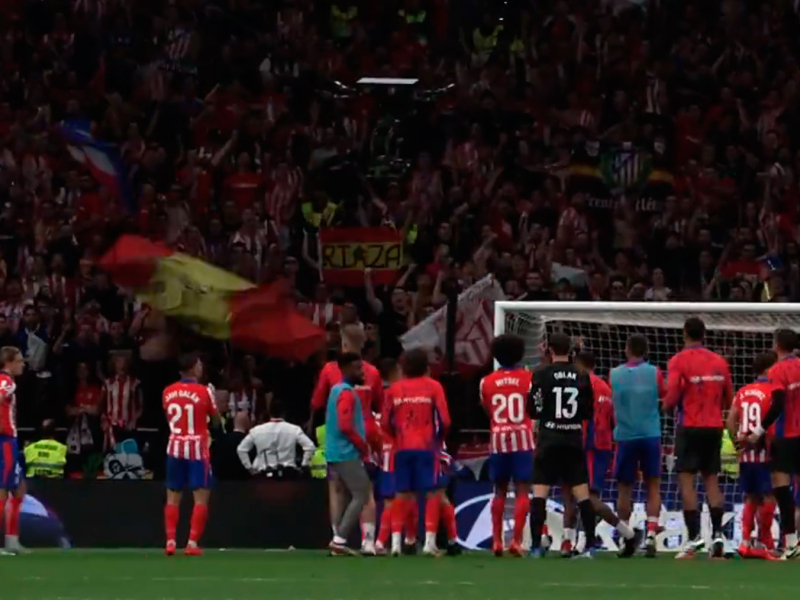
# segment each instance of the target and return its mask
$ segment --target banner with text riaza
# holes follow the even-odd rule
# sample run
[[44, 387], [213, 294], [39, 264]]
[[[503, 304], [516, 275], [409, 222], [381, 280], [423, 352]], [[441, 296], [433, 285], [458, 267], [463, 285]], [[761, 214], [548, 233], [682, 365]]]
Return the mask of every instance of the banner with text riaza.
[[364, 285], [364, 270], [368, 268], [372, 270], [372, 280], [375, 285], [391, 285], [396, 281], [399, 270], [403, 264], [403, 232], [390, 228], [369, 227], [355, 228], [322, 228], [319, 232], [322, 273], [325, 282], [336, 285], [359, 286]]

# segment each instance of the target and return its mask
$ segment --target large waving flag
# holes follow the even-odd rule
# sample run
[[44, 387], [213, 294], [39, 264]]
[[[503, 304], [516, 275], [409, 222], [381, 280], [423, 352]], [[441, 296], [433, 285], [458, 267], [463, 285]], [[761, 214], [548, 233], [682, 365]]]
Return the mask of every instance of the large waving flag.
[[[459, 371], [470, 371], [487, 365], [491, 358], [491, 343], [493, 336], [494, 301], [506, 299], [501, 286], [492, 275], [488, 275], [459, 294], [456, 321], [455, 348], [455, 360]], [[423, 348], [429, 351], [434, 367], [438, 367], [444, 356], [446, 343], [447, 315], [448, 306], [443, 306], [407, 332], [399, 339], [405, 351], [417, 348]]]
[[111, 195], [121, 199], [129, 211], [135, 211], [135, 200], [126, 175], [126, 170], [117, 145], [97, 140], [91, 134], [89, 121], [82, 119], [64, 120], [60, 126], [60, 130], [67, 143], [67, 149], [74, 160], [89, 170], [93, 177], [99, 184], [108, 189]]
[[305, 360], [324, 344], [325, 332], [295, 310], [284, 294], [280, 284], [256, 287], [250, 282], [198, 259], [182, 254], [138, 236], [126, 235], [121, 237], [100, 261], [100, 266], [109, 273], [117, 284], [132, 290], [138, 299], [201, 334], [218, 339], [229, 339], [233, 345], [249, 351], [265, 353], [289, 360]]

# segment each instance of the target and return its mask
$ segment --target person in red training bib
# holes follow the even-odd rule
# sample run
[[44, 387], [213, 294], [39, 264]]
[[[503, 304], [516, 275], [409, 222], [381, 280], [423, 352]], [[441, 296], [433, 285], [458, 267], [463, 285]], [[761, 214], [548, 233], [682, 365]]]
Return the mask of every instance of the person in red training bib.
[[483, 378], [480, 383], [480, 400], [490, 419], [491, 455], [489, 459], [489, 475], [495, 489], [491, 505], [494, 556], [502, 556], [504, 549], [504, 534], [503, 527], [505, 507], [509, 484], [513, 481], [515, 497], [513, 537], [508, 549], [513, 556], [523, 556], [522, 537], [530, 506], [529, 492], [533, 474], [533, 424], [526, 405], [533, 375], [520, 364], [524, 356], [525, 344], [521, 337], [510, 334], [503, 334], [494, 339], [492, 345], [493, 356], [499, 366], [497, 370]]
[[695, 478], [698, 473], [702, 475], [712, 524], [712, 555], [722, 558], [725, 542], [722, 527], [724, 512], [724, 497], [719, 485], [718, 474], [721, 467], [721, 446], [724, 411], [729, 408], [732, 400], [732, 382], [729, 366], [725, 358], [704, 347], [706, 327], [701, 318], [691, 317], [685, 321], [683, 332], [685, 347], [668, 361], [667, 394], [663, 401], [664, 409], [677, 408], [676, 463], [682, 506], [689, 539], [686, 545], [677, 555], [676, 559], [693, 559], [705, 546], [705, 541], [701, 534]]
[[170, 430], [167, 451], [166, 477], [167, 501], [164, 512], [166, 536], [166, 556], [173, 556], [176, 550], [176, 531], [178, 523], [182, 491], [186, 488], [192, 491], [194, 502], [191, 518], [189, 538], [185, 551], [185, 555], [202, 555], [199, 544], [208, 516], [208, 503], [213, 482], [209, 449], [210, 443], [209, 420], [214, 427], [219, 426], [220, 420], [214, 397], [213, 389], [198, 382], [203, 374], [203, 366], [198, 354], [193, 353], [180, 356], [181, 380], [164, 389], [162, 402]]
[[[764, 416], [768, 413], [777, 387], [768, 381], [768, 371], [775, 363], [777, 358], [774, 352], [768, 352], [756, 357], [753, 367], [756, 378], [755, 382], [746, 385], [737, 392], [727, 419], [727, 426], [730, 436], [739, 449], [739, 482], [745, 501], [742, 518], [742, 542], [738, 551], [742, 557], [768, 559], [772, 558], [769, 549], [774, 546], [771, 532], [772, 522], [775, 510], [768, 460], [768, 449], [774, 437], [775, 425], [770, 428], [762, 442], [752, 446], [748, 440], [749, 436], [759, 428]], [[757, 513], [760, 513], [759, 534], [760, 547], [752, 541]]]
[[[365, 426], [366, 439], [373, 453], [378, 454], [382, 451], [383, 440], [373, 414], [380, 411], [383, 397], [383, 382], [378, 368], [363, 360], [364, 382], [355, 386], [355, 392], [361, 402]], [[342, 381], [342, 374], [336, 360], [327, 363], [321, 370], [311, 398], [311, 421], [309, 425], [309, 431], [313, 430], [314, 416], [326, 407], [331, 389]], [[362, 537], [362, 554], [374, 554], [376, 507], [373, 493], [370, 491], [369, 500], [363, 509], [361, 517]], [[361, 324], [348, 324], [341, 328], [342, 354], [353, 353], [361, 355], [366, 339], [366, 335]], [[331, 516], [331, 523], [335, 523], [342, 509], [339, 505], [339, 500], [342, 496], [340, 482], [329, 472], [329, 508]]]
[[15, 347], [3, 347], [0, 351], [0, 360], [2, 367], [0, 374], [0, 516], [5, 515], [5, 553], [18, 554], [23, 550], [19, 542], [19, 515], [24, 496], [24, 490], [21, 486], [22, 469], [19, 460], [19, 448], [17, 438], [16, 415], [16, 386], [15, 379], [24, 373], [25, 363], [20, 350]]
[[781, 516], [781, 532], [785, 539], [785, 547], [782, 559], [791, 559], [800, 555], [800, 549], [798, 545], [797, 526], [795, 519], [790, 516], [794, 514], [794, 500], [791, 487], [793, 477], [800, 474], [800, 359], [794, 353], [798, 346], [798, 335], [791, 329], [780, 329], [775, 332], [773, 346], [778, 360], [768, 371], [768, 379], [776, 388], [770, 407], [760, 424], [750, 435], [749, 441], [755, 445], [775, 425], [775, 434], [769, 452], [772, 488]]
[[395, 478], [397, 492], [393, 517], [391, 554], [396, 556], [401, 553], [401, 533], [407, 517], [419, 495], [424, 494], [426, 498], [426, 538], [422, 553], [437, 556], [436, 535], [438, 529], [440, 503], [435, 492], [435, 486], [441, 440], [445, 437], [451, 423], [444, 391], [440, 383], [429, 377], [428, 359], [425, 350], [415, 349], [405, 353], [403, 364], [403, 377], [389, 388], [381, 417], [381, 426], [394, 440], [395, 456], [394, 460]]

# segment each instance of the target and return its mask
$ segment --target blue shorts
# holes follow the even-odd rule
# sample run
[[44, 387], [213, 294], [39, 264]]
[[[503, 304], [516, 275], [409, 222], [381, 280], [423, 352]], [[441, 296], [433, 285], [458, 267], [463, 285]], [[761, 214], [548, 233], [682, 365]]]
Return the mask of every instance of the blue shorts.
[[740, 463], [739, 483], [742, 492], [746, 494], [754, 494], [758, 495], [765, 494], [769, 494], [772, 490], [771, 478], [769, 465], [764, 463]]
[[605, 487], [606, 478], [613, 459], [613, 451], [609, 450], [590, 450], [587, 454], [587, 466], [589, 477], [589, 489], [600, 495]]
[[489, 473], [490, 481], [494, 484], [506, 484], [512, 481], [516, 483], [530, 483], [533, 478], [533, 453], [529, 451], [517, 451], [515, 452], [492, 454], [489, 458]]
[[395, 473], [381, 470], [377, 470], [377, 476], [374, 485], [377, 498], [382, 500], [391, 499], [396, 495], [396, 486]]
[[426, 493], [435, 489], [438, 457], [435, 452], [422, 450], [402, 450], [396, 452], [394, 461], [395, 473], [396, 491], [400, 493], [413, 492], [421, 492]]
[[794, 483], [795, 501], [795, 506], [800, 506], [800, 484], [799, 486], [797, 482]]
[[209, 461], [185, 459], [168, 456], [166, 466], [166, 486], [168, 490], [181, 491], [187, 488], [192, 491], [199, 489], [207, 489], [213, 487], [214, 480], [211, 470], [211, 466]]
[[3, 435], [0, 439], [0, 489], [8, 491], [15, 491], [19, 486], [21, 474], [21, 466], [19, 462], [19, 452], [17, 439]]
[[661, 477], [661, 443], [660, 438], [641, 438], [641, 439], [622, 441], [617, 442], [614, 471], [614, 477], [620, 482], [628, 484], [636, 483], [639, 470], [645, 479]]

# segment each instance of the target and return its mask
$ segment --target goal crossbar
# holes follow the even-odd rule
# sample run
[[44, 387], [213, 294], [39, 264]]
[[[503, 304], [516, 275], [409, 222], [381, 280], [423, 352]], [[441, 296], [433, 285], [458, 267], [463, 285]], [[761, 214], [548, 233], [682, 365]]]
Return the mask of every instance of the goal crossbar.
[[[496, 336], [505, 332], [507, 314], [512, 312], [534, 314], [544, 321], [563, 320], [602, 324], [622, 323], [647, 327], [682, 327], [684, 318], [689, 314], [703, 318], [708, 330], [725, 329], [740, 331], [764, 332], [786, 325], [784, 317], [788, 315], [800, 315], [800, 304], [788, 303], [718, 303], [664, 302], [599, 302], [595, 301], [577, 302], [497, 301], [495, 305], [494, 332]], [[725, 318], [726, 315], [745, 315], [749, 315], [747, 320], [735, 321]]]

